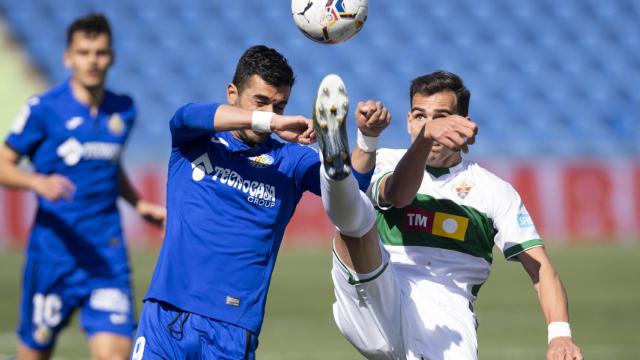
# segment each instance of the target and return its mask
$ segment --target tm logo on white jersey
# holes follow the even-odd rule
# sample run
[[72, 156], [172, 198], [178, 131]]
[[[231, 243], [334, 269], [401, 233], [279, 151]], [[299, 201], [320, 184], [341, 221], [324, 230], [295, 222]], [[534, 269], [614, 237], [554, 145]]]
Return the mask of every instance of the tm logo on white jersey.
[[64, 163], [69, 166], [74, 166], [78, 164], [81, 159], [94, 160], [109, 160], [114, 161], [119, 158], [121, 150], [121, 145], [116, 143], [96, 142], [89, 142], [82, 144], [76, 138], [71, 137], [59, 146], [58, 147], [56, 152], [59, 157], [63, 159]]
[[245, 179], [238, 173], [230, 169], [217, 166], [213, 167], [207, 154], [205, 153], [196, 159], [191, 163], [192, 167], [192, 179], [197, 182], [203, 180], [206, 175], [211, 175], [212, 180], [219, 183], [242, 192], [248, 196], [247, 201], [256, 205], [270, 208], [275, 206], [276, 196], [276, 190], [275, 186], [256, 181]]

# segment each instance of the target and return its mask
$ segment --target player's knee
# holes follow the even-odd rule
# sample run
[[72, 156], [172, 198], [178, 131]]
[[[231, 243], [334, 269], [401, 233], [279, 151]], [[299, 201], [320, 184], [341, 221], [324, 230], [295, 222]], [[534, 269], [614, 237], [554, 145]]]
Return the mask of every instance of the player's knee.
[[129, 360], [129, 351], [124, 349], [102, 349], [98, 351], [94, 351], [92, 355], [93, 360]]
[[107, 335], [98, 335], [92, 339], [91, 344], [92, 360], [128, 360], [131, 350], [131, 342], [130, 340], [119, 337]]

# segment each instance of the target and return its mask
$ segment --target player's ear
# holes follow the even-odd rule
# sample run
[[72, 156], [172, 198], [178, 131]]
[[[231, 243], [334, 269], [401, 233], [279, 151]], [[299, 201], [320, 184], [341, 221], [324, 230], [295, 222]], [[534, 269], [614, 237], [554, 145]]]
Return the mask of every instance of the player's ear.
[[238, 89], [235, 84], [231, 83], [227, 86], [227, 94], [226, 92], [227, 101], [229, 104], [234, 105], [237, 103], [237, 98], [238, 100], [239, 94]]
[[63, 63], [66, 69], [71, 69], [72, 65], [70, 50], [71, 49], [67, 48], [64, 53], [63, 56]]

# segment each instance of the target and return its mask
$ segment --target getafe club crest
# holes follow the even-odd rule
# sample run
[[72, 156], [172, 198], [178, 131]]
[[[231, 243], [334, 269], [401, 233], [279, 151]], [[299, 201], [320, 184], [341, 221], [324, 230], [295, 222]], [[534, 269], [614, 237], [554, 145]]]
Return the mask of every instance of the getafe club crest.
[[108, 121], [108, 127], [111, 132], [115, 135], [120, 135], [124, 132], [125, 126], [124, 122], [119, 113], [114, 113], [110, 118]]
[[50, 342], [52, 336], [52, 332], [50, 328], [46, 326], [40, 325], [35, 330], [33, 334], [33, 337], [35, 341], [39, 344], [44, 345]]
[[458, 196], [462, 199], [466, 198], [469, 193], [473, 187], [475, 185], [470, 181], [465, 179], [455, 186], [455, 190]]
[[254, 167], [259, 168], [264, 168], [274, 163], [274, 158], [267, 154], [262, 154], [260, 155], [248, 158], [248, 160], [249, 164]]

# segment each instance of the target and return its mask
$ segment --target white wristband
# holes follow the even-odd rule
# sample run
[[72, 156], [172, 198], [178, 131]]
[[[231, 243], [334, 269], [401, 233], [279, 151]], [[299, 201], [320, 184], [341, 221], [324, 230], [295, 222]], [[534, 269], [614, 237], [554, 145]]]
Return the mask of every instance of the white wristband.
[[358, 128], [357, 137], [357, 146], [363, 151], [367, 153], [375, 153], [377, 149], [378, 137], [372, 137], [364, 135]]
[[269, 133], [271, 132], [271, 120], [274, 114], [275, 113], [269, 112], [257, 111], [253, 111], [252, 116], [251, 129], [256, 132]]
[[571, 331], [570, 326], [568, 322], [551, 322], [548, 326], [548, 344], [553, 339], [557, 337], [571, 337]]

